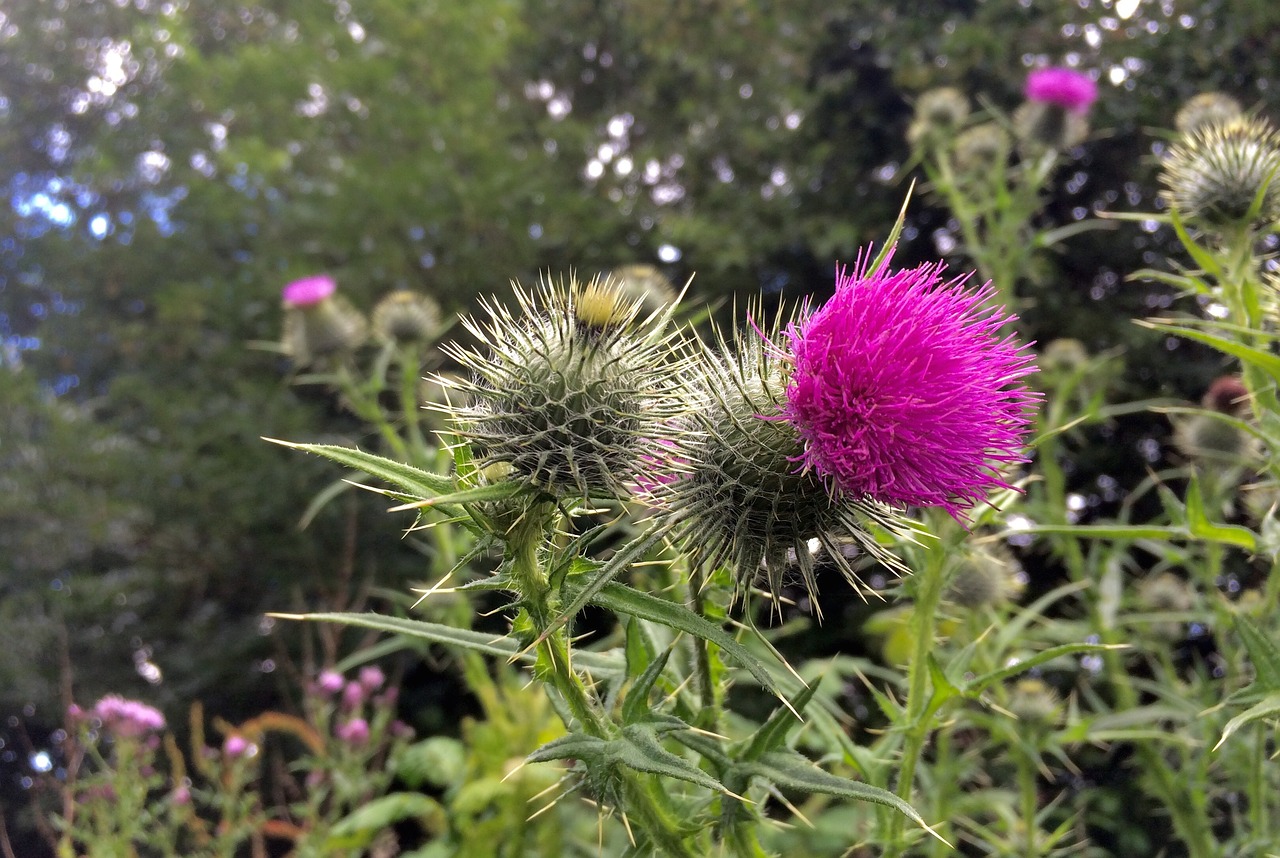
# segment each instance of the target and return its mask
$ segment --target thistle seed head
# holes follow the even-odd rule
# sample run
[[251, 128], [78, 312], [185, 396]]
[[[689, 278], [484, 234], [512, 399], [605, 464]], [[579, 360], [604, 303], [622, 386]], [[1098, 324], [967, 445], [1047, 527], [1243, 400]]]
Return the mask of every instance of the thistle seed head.
[[1185, 136], [1171, 148], [1163, 166], [1160, 178], [1165, 187], [1161, 195], [1187, 222], [1212, 228], [1270, 223], [1280, 217], [1280, 182], [1276, 181], [1280, 166], [1280, 135], [1269, 122], [1260, 118], [1238, 117], [1203, 126]]
[[487, 321], [464, 320], [465, 327], [481, 343], [478, 351], [451, 344], [444, 351], [472, 374], [467, 381], [441, 381], [460, 393], [468, 404], [444, 406], [459, 436], [469, 441], [481, 466], [506, 462], [514, 477], [527, 480], [557, 498], [624, 497], [637, 472], [667, 458], [677, 419], [688, 409], [685, 354], [677, 335], [668, 331], [669, 313], [638, 319], [640, 302], [628, 302], [611, 281], [597, 279], [587, 284], [543, 281], [531, 292], [515, 284], [516, 310], [486, 301]]
[[372, 327], [377, 337], [384, 342], [413, 343], [429, 341], [439, 329], [439, 309], [435, 302], [427, 296], [410, 290], [397, 290], [384, 297], [374, 309], [372, 316]]
[[941, 87], [923, 92], [916, 103], [914, 117], [907, 134], [908, 142], [914, 146], [934, 144], [947, 140], [954, 136], [969, 114], [971, 106], [966, 95], [958, 89], [951, 87]]
[[1206, 92], [1192, 97], [1178, 112], [1175, 119], [1175, 128], [1184, 135], [1189, 135], [1209, 125], [1218, 124], [1241, 117], [1244, 113], [1241, 105], [1233, 98], [1220, 92]]

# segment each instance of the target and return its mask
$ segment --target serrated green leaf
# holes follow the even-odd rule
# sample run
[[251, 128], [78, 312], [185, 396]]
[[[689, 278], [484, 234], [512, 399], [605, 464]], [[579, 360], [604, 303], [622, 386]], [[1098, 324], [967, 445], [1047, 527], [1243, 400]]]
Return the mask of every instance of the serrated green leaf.
[[819, 768], [804, 756], [794, 751], [780, 751], [767, 754], [760, 760], [747, 765], [752, 776], [764, 778], [780, 788], [810, 793], [819, 793], [879, 804], [896, 810], [932, 834], [938, 837], [911, 805], [890, 791], [857, 781], [831, 774]]
[[609, 743], [605, 740], [582, 733], [571, 733], [548, 742], [535, 750], [526, 757], [527, 762], [546, 762], [556, 760], [596, 759], [601, 756]]
[[745, 669], [764, 687], [777, 696], [781, 694], [773, 678], [763, 664], [728, 632], [685, 607], [661, 598], [644, 593], [613, 581], [604, 586], [590, 601], [600, 607], [625, 615], [656, 622], [714, 643], [727, 655]]
[[344, 839], [359, 835], [366, 835], [369, 839], [399, 821], [412, 818], [444, 817], [444, 809], [436, 800], [418, 793], [393, 793], [369, 801], [336, 823], [331, 832], [331, 837]]
[[665, 668], [671, 654], [669, 647], [657, 656], [637, 679], [626, 696], [621, 711], [622, 722], [626, 724], [637, 723], [649, 712], [648, 699], [649, 693]]
[[654, 531], [633, 540], [618, 551], [607, 561], [599, 565], [586, 582], [582, 583], [577, 582], [569, 603], [541, 634], [539, 640], [544, 639], [565, 624], [588, 604], [595, 601], [597, 594], [634, 562], [645, 555], [664, 536], [660, 532]]
[[638, 771], [681, 780], [721, 793], [725, 792], [725, 787], [717, 780], [686, 759], [676, 755], [664, 748], [652, 729], [639, 725], [625, 726], [623, 738], [609, 744], [615, 745], [616, 760]]
[[1223, 745], [1234, 732], [1252, 722], [1271, 717], [1280, 717], [1280, 692], [1273, 692], [1265, 697], [1262, 701], [1240, 714], [1231, 719], [1225, 726], [1221, 737], [1214, 747], [1215, 751]]
[[782, 748], [791, 730], [800, 723], [804, 710], [817, 691], [819, 683], [815, 681], [802, 689], [798, 695], [790, 701], [789, 705], [778, 706], [763, 725], [755, 733], [740, 756], [745, 761], [761, 759], [764, 754]]
[[1233, 356], [1264, 371], [1274, 380], [1280, 381], [1280, 356], [1268, 351], [1252, 347], [1230, 339], [1180, 325], [1156, 320], [1136, 320], [1137, 324], [1155, 330], [1170, 333], [1208, 345], [1220, 351]]
[[1170, 220], [1177, 236], [1194, 261], [1207, 273], [1219, 280], [1225, 278], [1225, 273], [1217, 259], [1194, 240], [1186, 229], [1176, 209], [1170, 209]]
[[419, 498], [428, 498], [452, 492], [455, 487], [450, 479], [380, 456], [355, 449], [332, 445], [295, 443], [271, 438], [262, 439], [285, 447], [318, 455], [388, 482]]
[[496, 483], [448, 492], [393, 508], [392, 512], [408, 509], [495, 501], [507, 499], [529, 491], [529, 487], [518, 482], [511, 481]]
[[1240, 526], [1212, 523], [1206, 515], [1198, 478], [1193, 474], [1188, 484], [1186, 498], [1186, 508], [1188, 529], [1192, 535], [1205, 540], [1234, 545], [1252, 553], [1257, 551], [1257, 539], [1251, 530]]
[[1280, 649], [1273, 640], [1262, 633], [1252, 622], [1242, 615], [1235, 615], [1234, 625], [1249, 655], [1255, 671], [1255, 678], [1250, 687], [1267, 694], [1280, 691]]
[[1113, 649], [1122, 649], [1124, 645], [1109, 645], [1085, 643], [1072, 643], [1057, 646], [1044, 650], [1016, 663], [982, 675], [965, 683], [960, 689], [968, 696], [972, 696], [998, 683], [1020, 674], [1030, 669], [1060, 657], [1086, 652], [1098, 652]]
[[[531, 663], [537, 658], [533, 651], [524, 652], [514, 639], [425, 621], [368, 613], [323, 612], [306, 614], [291, 614], [275, 613], [268, 615], [276, 618], [303, 621], [335, 622], [415, 638], [449, 646], [456, 646], [493, 656], [520, 660]], [[595, 675], [612, 676], [620, 674], [625, 668], [620, 654], [574, 650], [574, 663]]]

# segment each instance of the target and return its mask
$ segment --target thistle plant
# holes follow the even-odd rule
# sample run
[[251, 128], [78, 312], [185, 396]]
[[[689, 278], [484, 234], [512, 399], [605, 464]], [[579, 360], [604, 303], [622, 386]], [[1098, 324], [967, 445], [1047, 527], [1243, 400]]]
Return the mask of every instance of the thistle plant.
[[1088, 138], [1088, 116], [1099, 92], [1092, 76], [1064, 66], [1034, 69], [1026, 78], [1023, 103], [1009, 115], [984, 100], [982, 112], [970, 113], [968, 96], [951, 86], [929, 91], [917, 98], [915, 116], [906, 134], [916, 161], [929, 179], [928, 189], [943, 201], [953, 216], [960, 241], [958, 251], [973, 261], [982, 279], [992, 282], [999, 304], [1016, 307], [1021, 282], [1032, 276], [1031, 260], [1037, 251], [1050, 247], [1080, 231], [1097, 227], [1097, 221], [1045, 228], [1033, 225], [1033, 218], [1042, 208], [1044, 191], [1066, 156]]
[[[762, 323], [756, 309], [745, 328], [702, 341], [672, 325], [674, 304], [647, 312], [611, 278], [544, 280], [533, 290], [515, 286], [513, 305], [486, 300], [483, 320], [463, 321], [475, 344], [445, 346], [444, 353], [468, 375], [439, 379], [450, 391], [440, 410], [454, 466], [442, 475], [348, 448], [291, 444], [385, 479], [403, 510], [415, 510], [422, 526], [454, 521], [473, 531], [477, 552], [424, 595], [425, 605], [442, 593], [504, 593], [511, 632], [499, 639], [442, 624], [367, 614], [299, 617], [343, 622], [508, 658], [529, 666], [564, 723], [565, 734], [530, 753], [529, 762], [571, 761], [551, 799], [581, 796], [621, 823], [636, 853], [764, 855], [768, 827], [762, 804], [786, 791], [873, 802], [888, 809], [882, 832], [898, 849], [913, 841], [895, 819], [924, 820], [912, 806], [920, 752], [937, 723], [926, 656], [950, 566], [943, 561], [980, 505], [1011, 487], [1038, 398], [1024, 383], [1033, 369], [1028, 349], [1004, 330], [1010, 314], [987, 304], [993, 292], [943, 277], [940, 265], [894, 272], [891, 241], [878, 256], [862, 255], [851, 273], [840, 271], [832, 300]], [[804, 584], [817, 613], [820, 567], [828, 561], [858, 587], [861, 573], [889, 569], [916, 601], [917, 656], [911, 665], [906, 710], [887, 709], [911, 737], [905, 748], [883, 750], [906, 761], [895, 785], [884, 766], [863, 770], [861, 780], [821, 768], [794, 747], [818, 685], [801, 683], [755, 632], [750, 598], [762, 574], [773, 612], [780, 613], [792, 578]], [[777, 698], [772, 715], [756, 725], [726, 711], [727, 692], [735, 680], [748, 681]], [[587, 605], [617, 616], [617, 631], [596, 646], [574, 643], [575, 624]], [[491, 572], [478, 570], [486, 546], [501, 554]], [[977, 681], [974, 694], [1018, 670], [1005, 670]], [[935, 507], [942, 518], [911, 516], [919, 507]]]

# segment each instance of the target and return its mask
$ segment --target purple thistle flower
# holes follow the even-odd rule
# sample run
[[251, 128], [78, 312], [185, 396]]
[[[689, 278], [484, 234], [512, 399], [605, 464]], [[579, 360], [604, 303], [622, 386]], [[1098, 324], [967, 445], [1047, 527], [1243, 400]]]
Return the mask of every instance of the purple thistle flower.
[[375, 665], [362, 667], [359, 673], [359, 682], [366, 692], [371, 693], [381, 688], [385, 681], [385, 676], [382, 670]]
[[254, 747], [248, 740], [241, 736], [233, 734], [227, 737], [223, 746], [223, 753], [227, 758], [234, 759], [248, 755], [252, 755]]
[[1026, 461], [1022, 448], [1038, 397], [1020, 379], [1035, 371], [1030, 352], [1011, 335], [1001, 335], [1001, 327], [1017, 317], [982, 305], [994, 294], [989, 284], [978, 289], [966, 287], [967, 276], [942, 282], [943, 263], [890, 272], [891, 252], [877, 270], [866, 271], [868, 255], [861, 256], [852, 275], [838, 268], [835, 293], [827, 304], [787, 328], [793, 367], [782, 417], [794, 424], [802, 441], [801, 472], [813, 470], [834, 494], [868, 498], [896, 506], [939, 506], [958, 519], [994, 487], [1007, 487], [997, 466]]
[[118, 737], [137, 738], [164, 729], [165, 721], [163, 714], [157, 709], [143, 703], [126, 699], [119, 695], [111, 694], [103, 697], [93, 706], [92, 715], [101, 721], [104, 729]]
[[315, 683], [315, 687], [319, 692], [330, 696], [335, 694], [342, 690], [345, 684], [344, 677], [338, 672], [331, 670], [326, 670], [319, 674]]
[[327, 275], [316, 275], [291, 282], [284, 287], [282, 291], [283, 304], [288, 307], [305, 307], [317, 304], [329, 297], [336, 291], [336, 282]]
[[339, 726], [336, 731], [337, 738], [352, 746], [359, 746], [364, 744], [370, 739], [370, 728], [368, 722], [362, 718], [356, 718]]
[[1087, 75], [1069, 68], [1059, 67], [1051, 67], [1032, 71], [1027, 78], [1024, 91], [1027, 100], [1057, 105], [1073, 113], [1081, 115], [1086, 114], [1098, 95], [1097, 84]]

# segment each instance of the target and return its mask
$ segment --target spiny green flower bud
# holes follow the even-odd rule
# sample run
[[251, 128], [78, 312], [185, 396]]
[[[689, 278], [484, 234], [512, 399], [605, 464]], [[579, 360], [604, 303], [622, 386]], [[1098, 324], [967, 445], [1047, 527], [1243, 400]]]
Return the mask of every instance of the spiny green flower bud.
[[[1209, 415], [1196, 414], [1175, 423], [1175, 442], [1185, 455], [1198, 462], [1235, 465], [1258, 455], [1259, 451], [1257, 440], [1254, 436], [1223, 420]], [[1247, 417], [1250, 410], [1248, 390], [1238, 376], [1223, 376], [1214, 380], [1202, 398], [1204, 408], [1239, 418]]]
[[608, 279], [618, 284], [623, 295], [629, 300], [641, 302], [640, 316], [645, 316], [660, 311], [678, 301], [678, 294], [668, 278], [654, 266], [645, 264], [632, 264], [615, 268], [607, 275]]
[[1014, 111], [1012, 121], [1015, 133], [1021, 142], [1032, 146], [1060, 150], [1069, 149], [1082, 143], [1088, 137], [1089, 125], [1086, 115], [1066, 108], [1054, 102], [1028, 100]]
[[770, 357], [761, 336], [738, 337], [733, 350], [720, 338], [718, 351], [704, 346], [698, 364], [703, 405], [686, 420], [691, 433], [681, 441], [679, 456], [683, 473], [675, 480], [655, 481], [651, 493], [665, 520], [684, 538], [697, 562], [714, 566], [729, 565], [739, 575], [738, 588], [749, 588], [762, 567], [775, 599], [791, 562], [811, 595], [816, 593], [815, 560], [809, 544], [815, 539], [852, 583], [858, 580], [841, 547], [847, 536], [875, 558], [892, 565], [897, 562], [866, 528], [869, 521], [899, 533], [909, 528], [885, 504], [848, 495], [834, 497], [815, 470], [797, 467], [805, 449], [792, 422], [766, 417], [778, 413], [786, 401], [787, 378], [783, 363]]
[[[1168, 572], [1164, 572], [1147, 579], [1140, 584], [1137, 594], [1139, 604], [1147, 611], [1155, 613], [1178, 613], [1190, 611], [1196, 604], [1196, 595], [1186, 581]], [[1170, 621], [1154, 623], [1151, 627], [1152, 634], [1163, 640], [1177, 640], [1183, 636], [1182, 623]]]
[[1061, 717], [1061, 701], [1055, 690], [1042, 680], [1034, 678], [1024, 678], [1016, 682], [1012, 690], [1008, 707], [1009, 711], [1021, 721], [1033, 726], [1046, 726], [1058, 723]]
[[377, 337], [386, 342], [413, 343], [431, 340], [439, 329], [439, 308], [433, 300], [425, 295], [408, 290], [397, 290], [387, 295], [376, 305], [372, 314], [372, 327]]
[[946, 598], [959, 606], [973, 609], [997, 605], [1017, 598], [1025, 587], [1020, 566], [1017, 561], [1002, 543], [978, 545], [971, 542], [966, 544], [961, 555], [959, 565], [952, 577], [946, 592]]
[[460, 436], [470, 441], [482, 466], [507, 462], [516, 478], [525, 479], [558, 498], [621, 497], [638, 470], [666, 460], [677, 430], [674, 421], [688, 409], [684, 362], [676, 334], [667, 331], [668, 315], [638, 322], [639, 302], [627, 302], [612, 281], [596, 279], [587, 284], [543, 281], [533, 293], [514, 284], [518, 311], [486, 301], [487, 323], [465, 320], [464, 325], [483, 345], [479, 352], [453, 344], [444, 350], [473, 375], [470, 379], [453, 385], [470, 403], [445, 406]]
[[966, 95], [954, 87], [941, 87], [923, 92], [916, 103], [914, 118], [907, 131], [908, 142], [913, 146], [936, 144], [953, 137], [970, 112], [970, 104]]
[[1009, 153], [1009, 138], [1004, 129], [995, 123], [988, 122], [968, 129], [957, 136], [954, 145], [954, 160], [957, 172], [967, 177], [983, 177], [988, 175], [992, 170], [1005, 164]]
[[1189, 135], [1207, 126], [1235, 119], [1242, 116], [1243, 112], [1241, 105], [1235, 99], [1220, 92], [1206, 92], [1192, 97], [1178, 112], [1175, 119], [1175, 128], [1184, 135]]
[[[1183, 138], [1169, 150], [1160, 178], [1165, 187], [1161, 195], [1186, 221], [1214, 228], [1269, 223], [1280, 217], [1280, 181], [1276, 181], [1280, 165], [1280, 136], [1269, 122], [1261, 118], [1239, 117], [1202, 127]], [[1254, 212], [1255, 201], [1260, 201], [1260, 207]]]

